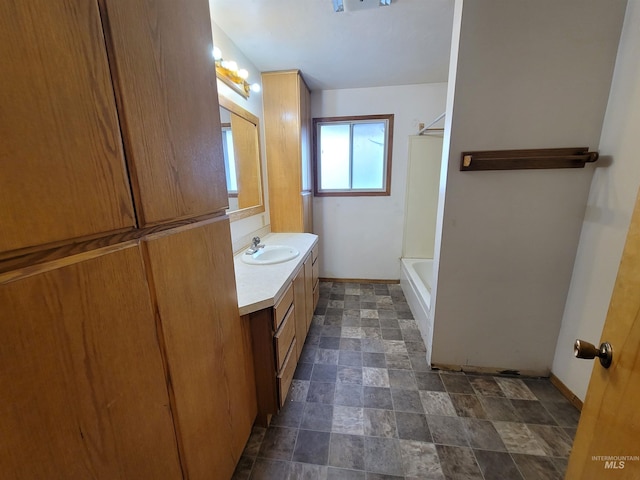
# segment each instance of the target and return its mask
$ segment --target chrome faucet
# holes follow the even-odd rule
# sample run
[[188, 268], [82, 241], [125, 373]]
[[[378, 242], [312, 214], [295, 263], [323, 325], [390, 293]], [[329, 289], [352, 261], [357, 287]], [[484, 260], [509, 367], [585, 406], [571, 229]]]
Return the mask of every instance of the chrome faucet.
[[264, 244], [260, 244], [261, 239], [259, 239], [261, 238], [257, 236], [252, 238], [252, 246], [246, 251], [246, 255], [251, 255], [257, 252], [260, 248], [264, 248]]

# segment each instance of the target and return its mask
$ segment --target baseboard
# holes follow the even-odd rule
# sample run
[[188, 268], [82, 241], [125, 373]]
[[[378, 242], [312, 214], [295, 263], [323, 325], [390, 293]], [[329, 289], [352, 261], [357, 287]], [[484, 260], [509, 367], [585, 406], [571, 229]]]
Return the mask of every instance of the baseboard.
[[548, 377], [550, 381], [569, 402], [576, 408], [581, 411], [584, 403], [561, 381], [551, 372], [530, 371], [524, 370], [519, 371], [505, 370], [497, 368], [485, 367], [480, 367], [465, 365], [440, 364], [435, 362], [431, 364], [432, 369], [437, 370], [453, 372], [461, 372], [475, 374], [501, 375], [519, 377], [546, 378]]
[[551, 382], [570, 403], [579, 410], [581, 411], [583, 406], [583, 402], [561, 381], [552, 373], [550, 373], [549, 378]]
[[473, 374], [490, 375], [500, 375], [505, 376], [535, 378], [544, 377], [548, 377], [549, 373], [548, 371], [531, 370], [512, 370], [495, 367], [484, 367], [469, 365], [441, 364], [443, 363], [432, 362], [431, 366], [434, 369], [453, 372], [461, 372]]
[[320, 277], [319, 280], [323, 282], [342, 283], [353, 283], [376, 284], [399, 284], [401, 280], [397, 279], [358, 279], [336, 278], [332, 278]]

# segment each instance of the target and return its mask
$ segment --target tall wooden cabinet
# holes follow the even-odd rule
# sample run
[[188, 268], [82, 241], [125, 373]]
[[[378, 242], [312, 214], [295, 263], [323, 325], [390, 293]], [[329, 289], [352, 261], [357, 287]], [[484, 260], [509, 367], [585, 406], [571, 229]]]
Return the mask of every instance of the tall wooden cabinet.
[[312, 212], [311, 149], [310, 93], [299, 70], [267, 72], [262, 73], [263, 107], [271, 228], [272, 232], [306, 232], [311, 233], [313, 228]]
[[0, 77], [0, 159], [0, 417], [0, 477], [4, 479], [230, 479], [248, 436], [257, 410], [249, 325], [241, 321], [238, 313], [226, 195], [214, 65], [210, 54], [212, 43], [207, 0], [157, 0], [149, 3], [138, 0], [7, 0], [0, 5], [0, 50], [3, 55], [3, 73]]

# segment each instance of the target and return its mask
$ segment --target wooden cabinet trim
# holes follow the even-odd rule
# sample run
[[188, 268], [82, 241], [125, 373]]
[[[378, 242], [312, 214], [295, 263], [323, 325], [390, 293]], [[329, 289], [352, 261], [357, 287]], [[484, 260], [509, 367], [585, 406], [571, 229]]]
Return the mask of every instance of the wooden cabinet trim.
[[40, 264], [28, 264], [20, 268], [2, 272], [2, 262], [0, 262], [0, 285], [6, 284], [32, 276], [47, 272], [102, 256], [111, 253], [130, 248], [138, 244], [137, 239], [125, 242], [94, 249], [79, 253], [50, 260]]
[[178, 229], [184, 230], [208, 223], [227, 218], [223, 211], [212, 214], [141, 229], [129, 230], [122, 233], [96, 238], [76, 243], [68, 243], [45, 250], [35, 251], [13, 257], [0, 260], [0, 283], [13, 280], [49, 269], [56, 268], [55, 261], [68, 262], [68, 258], [84, 254], [91, 256], [93, 251], [100, 251], [105, 248], [112, 248], [117, 250], [146, 237], [153, 238], [162, 235], [167, 235]]

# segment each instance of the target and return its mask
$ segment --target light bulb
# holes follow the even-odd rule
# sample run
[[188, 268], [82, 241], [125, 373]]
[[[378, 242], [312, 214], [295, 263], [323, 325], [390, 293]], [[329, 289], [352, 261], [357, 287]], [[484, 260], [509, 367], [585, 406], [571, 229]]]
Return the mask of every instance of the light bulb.
[[249, 74], [247, 70], [245, 69], [241, 69], [237, 71], [238, 75], [238, 76], [244, 80], [245, 80], [248, 78]]
[[236, 62], [234, 61], [228, 61], [226, 67], [228, 69], [232, 71], [233, 72], [237, 72], [238, 68], [238, 66]]
[[261, 86], [257, 83], [253, 83], [250, 88], [253, 92], [257, 93], [261, 91]]
[[222, 53], [219, 47], [214, 46], [212, 51], [214, 59], [217, 61], [221, 59], [222, 57]]

